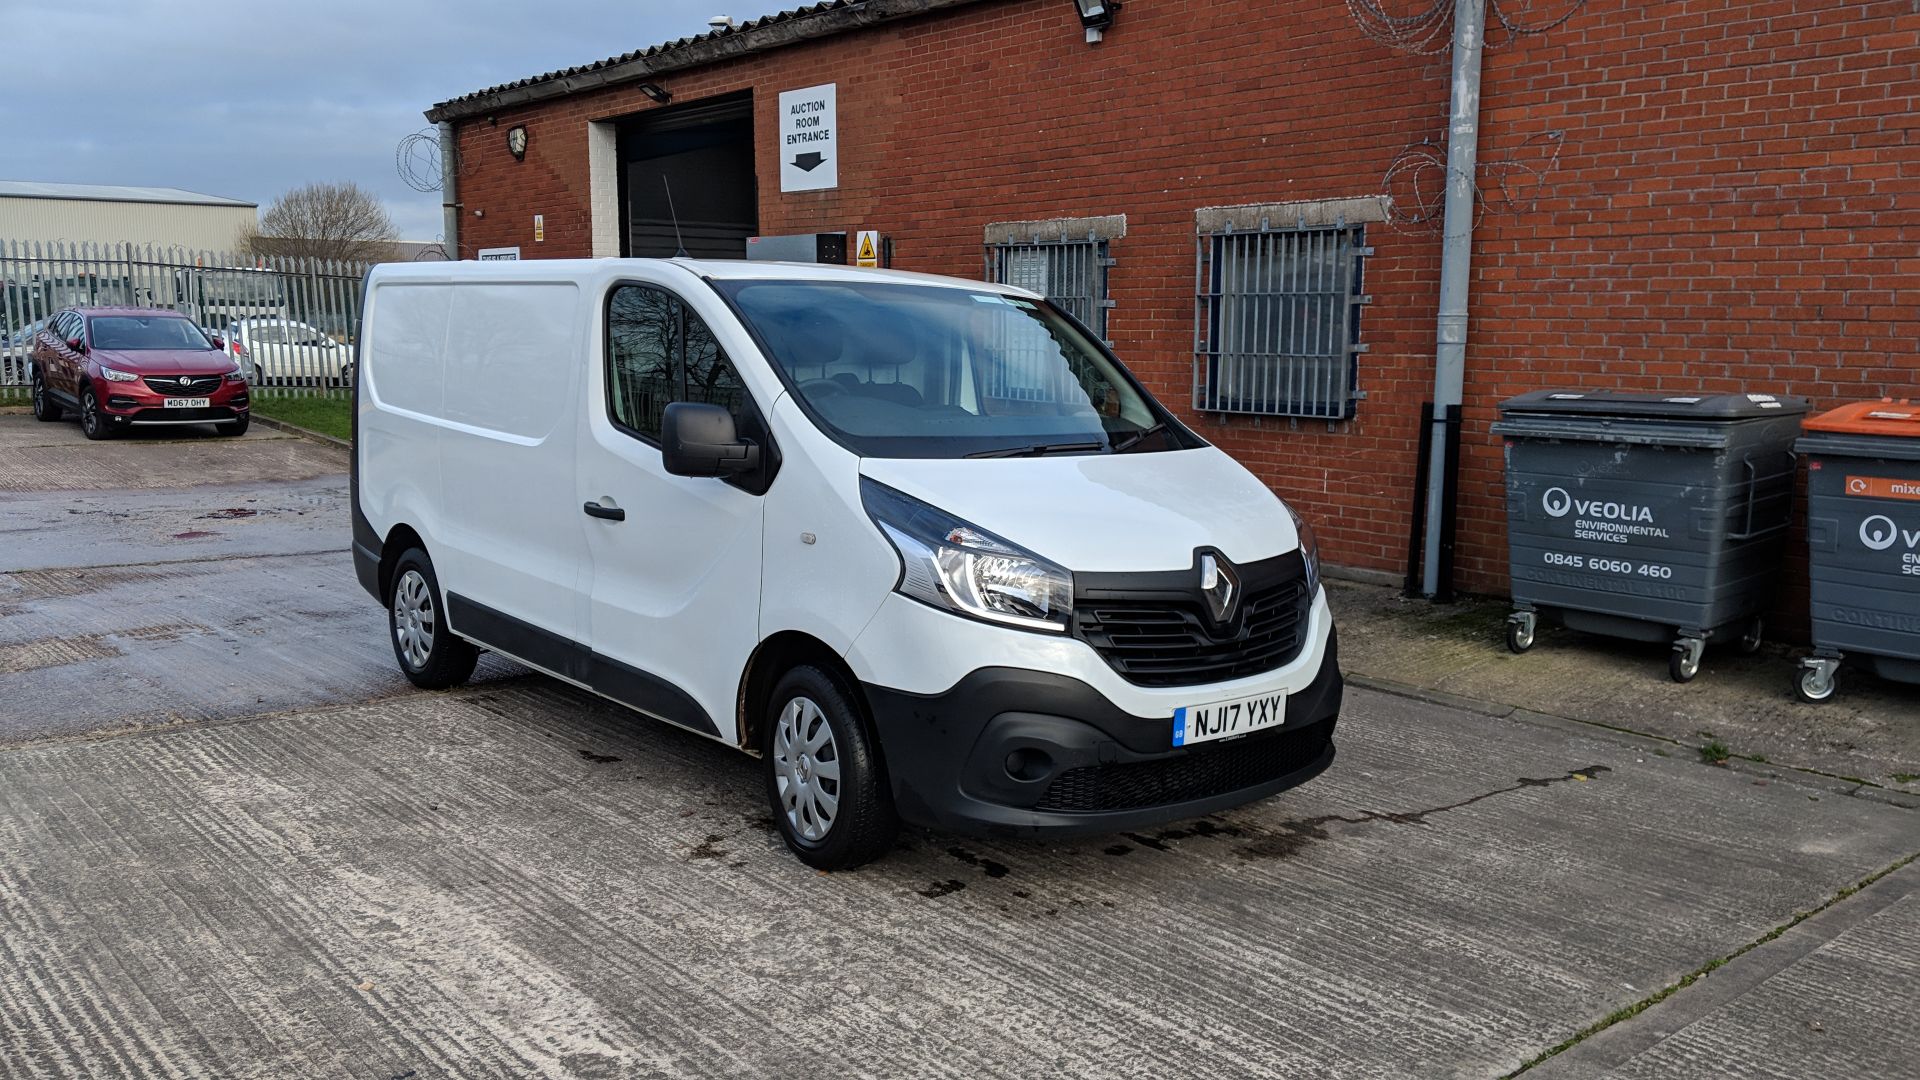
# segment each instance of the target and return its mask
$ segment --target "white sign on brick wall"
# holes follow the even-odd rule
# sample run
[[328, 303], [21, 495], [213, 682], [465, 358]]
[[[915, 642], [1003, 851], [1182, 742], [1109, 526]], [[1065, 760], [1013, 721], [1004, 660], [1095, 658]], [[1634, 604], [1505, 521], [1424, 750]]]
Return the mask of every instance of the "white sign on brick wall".
[[799, 90], [783, 92], [778, 96], [781, 192], [811, 191], [838, 188], [837, 114], [837, 84], [830, 83]]

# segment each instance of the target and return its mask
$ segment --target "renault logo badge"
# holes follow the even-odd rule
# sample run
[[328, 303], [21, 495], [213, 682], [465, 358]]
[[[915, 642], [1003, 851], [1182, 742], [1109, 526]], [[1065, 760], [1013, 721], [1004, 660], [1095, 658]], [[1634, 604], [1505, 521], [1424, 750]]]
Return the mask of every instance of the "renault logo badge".
[[1212, 554], [1202, 554], [1200, 558], [1200, 586], [1214, 620], [1219, 623], [1228, 622], [1232, 617], [1237, 598], [1239, 584], [1230, 564]]

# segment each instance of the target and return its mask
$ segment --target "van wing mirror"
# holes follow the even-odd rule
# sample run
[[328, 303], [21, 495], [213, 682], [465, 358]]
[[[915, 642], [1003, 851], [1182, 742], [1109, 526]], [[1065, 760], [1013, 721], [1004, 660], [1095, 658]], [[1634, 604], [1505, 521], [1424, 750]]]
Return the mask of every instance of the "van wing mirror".
[[761, 447], [739, 437], [732, 414], [723, 406], [693, 402], [675, 402], [666, 406], [663, 415], [661, 441], [665, 469], [671, 474], [692, 477], [721, 477], [752, 471], [760, 466]]

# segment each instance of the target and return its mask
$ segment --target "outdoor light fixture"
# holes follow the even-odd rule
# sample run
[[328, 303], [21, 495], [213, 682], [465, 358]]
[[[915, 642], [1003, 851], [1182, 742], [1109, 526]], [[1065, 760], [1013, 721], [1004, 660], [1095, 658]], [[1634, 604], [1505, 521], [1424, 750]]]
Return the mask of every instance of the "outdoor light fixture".
[[642, 93], [657, 104], [665, 104], [669, 102], [672, 96], [670, 92], [656, 84], [650, 83], [642, 83], [639, 88]]
[[506, 141], [509, 152], [518, 160], [523, 160], [526, 153], [528, 141], [528, 133], [524, 126], [516, 125], [507, 132]]
[[1118, 0], [1075, 0], [1079, 16], [1086, 33], [1086, 39], [1090, 44], [1102, 40], [1104, 30], [1112, 25], [1114, 14], [1121, 6]]

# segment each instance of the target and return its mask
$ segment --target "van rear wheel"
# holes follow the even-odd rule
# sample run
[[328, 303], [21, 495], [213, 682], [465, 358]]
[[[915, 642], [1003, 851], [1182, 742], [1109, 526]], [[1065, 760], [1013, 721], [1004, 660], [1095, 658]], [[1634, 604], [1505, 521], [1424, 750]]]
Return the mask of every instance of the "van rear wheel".
[[479, 650], [469, 642], [454, 635], [445, 623], [443, 598], [427, 553], [417, 547], [404, 553], [395, 566], [388, 607], [391, 640], [402, 671], [411, 682], [424, 689], [444, 689], [466, 683], [477, 664]]
[[839, 679], [818, 667], [803, 664], [789, 671], [777, 684], [769, 698], [761, 742], [773, 818], [786, 844], [804, 863], [822, 870], [848, 870], [881, 856], [891, 847], [899, 825], [880, 765], [879, 754], [850, 695]]

